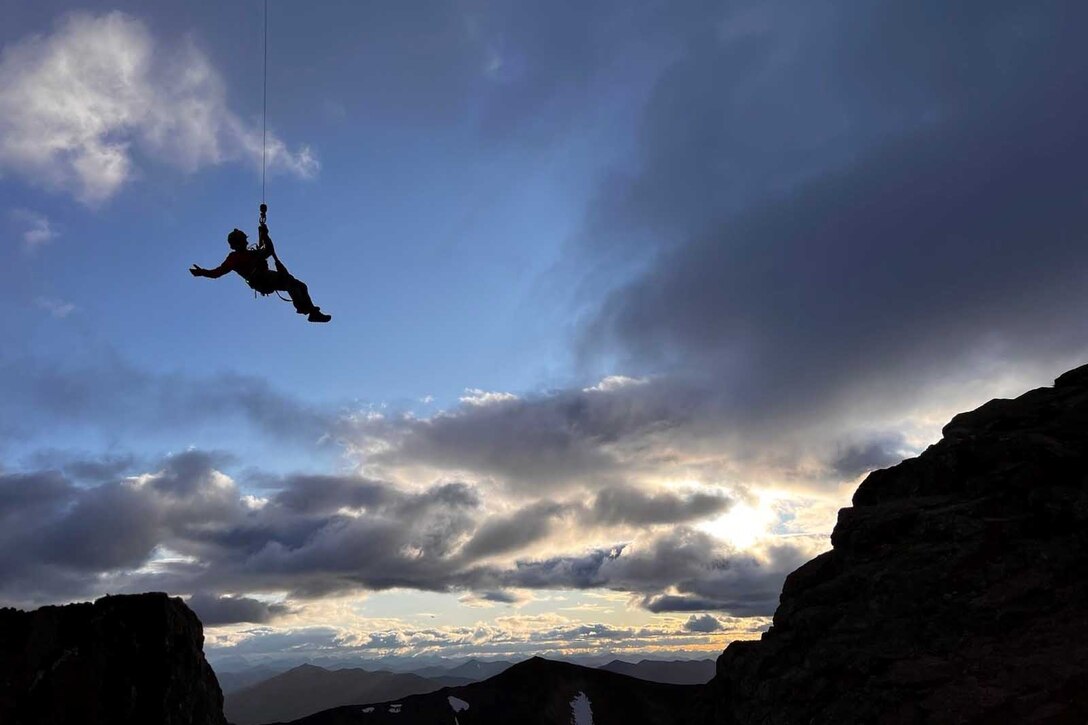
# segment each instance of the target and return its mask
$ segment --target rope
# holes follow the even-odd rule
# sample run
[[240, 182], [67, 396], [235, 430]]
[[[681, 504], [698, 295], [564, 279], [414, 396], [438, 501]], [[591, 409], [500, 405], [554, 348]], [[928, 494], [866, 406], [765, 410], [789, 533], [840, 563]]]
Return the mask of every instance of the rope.
[[267, 86], [268, 64], [268, 0], [264, 1], [264, 32], [263, 55], [263, 91], [262, 114], [262, 168], [261, 201], [265, 203], [266, 179], [267, 139]]
[[[262, 127], [262, 155], [261, 210], [260, 223], [265, 223], [264, 205], [266, 200], [267, 136], [267, 88], [268, 66], [268, 0], [264, 0], [263, 39]], [[291, 302], [291, 299], [283, 297], [278, 290], [274, 290], [275, 295], [284, 302]], [[262, 293], [262, 296], [268, 296], [269, 293]], [[254, 290], [255, 299], [258, 293]]]

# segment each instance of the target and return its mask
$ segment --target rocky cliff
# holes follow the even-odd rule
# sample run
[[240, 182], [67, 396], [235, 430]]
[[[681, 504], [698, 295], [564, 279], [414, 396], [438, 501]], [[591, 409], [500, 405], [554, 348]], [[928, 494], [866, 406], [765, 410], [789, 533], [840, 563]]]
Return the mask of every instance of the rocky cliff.
[[223, 698], [214, 674], [204, 658], [202, 625], [194, 613], [180, 599], [157, 593], [128, 596], [108, 596], [95, 602], [56, 607], [46, 607], [30, 612], [0, 608], [0, 724], [25, 725], [227, 725], [222, 713]]
[[713, 719], [718, 723], [1088, 723], [1088, 365], [1061, 376], [1052, 388], [1037, 389], [1013, 400], [995, 400], [953, 419], [943, 430], [943, 439], [918, 457], [870, 475], [855, 492], [851, 507], [842, 510], [832, 536], [833, 549], [796, 570], [786, 580], [772, 628], [757, 642], [733, 642], [718, 660], [716, 677], [711, 683]]

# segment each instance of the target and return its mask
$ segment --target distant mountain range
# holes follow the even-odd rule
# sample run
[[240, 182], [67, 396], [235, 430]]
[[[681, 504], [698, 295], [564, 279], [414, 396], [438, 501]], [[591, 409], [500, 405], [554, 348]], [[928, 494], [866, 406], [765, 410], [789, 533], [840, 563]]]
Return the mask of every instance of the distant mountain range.
[[[395, 699], [434, 691], [444, 687], [461, 686], [488, 679], [502, 673], [514, 665], [511, 661], [486, 661], [472, 659], [453, 666], [428, 666], [411, 673], [397, 673], [356, 668], [329, 669], [305, 664], [279, 674], [265, 667], [219, 675], [225, 699], [224, 710], [228, 720], [236, 725], [259, 725], [263, 723], [292, 720], [335, 707]], [[714, 674], [714, 660], [664, 661], [645, 659], [637, 663], [614, 660], [598, 669], [656, 682], [688, 685], [706, 683]]]
[[679, 725], [691, 722], [691, 709], [702, 687], [694, 685], [674, 685], [651, 682], [604, 670], [534, 657], [484, 681], [423, 694], [389, 700], [376, 704], [339, 707], [293, 721], [288, 725], [368, 725], [376, 723], [473, 725], [479, 723], [508, 723], [520, 725], [546, 725], [571, 722], [580, 725], [615, 723], [641, 723], [647, 725]]
[[473, 682], [483, 680], [498, 674], [512, 666], [515, 662], [509, 661], [483, 661], [476, 659], [471, 659], [454, 667], [433, 666], [412, 670], [415, 674], [425, 677], [461, 677]]
[[285, 669], [265, 666], [259, 666], [240, 671], [227, 671], [223, 672], [216, 670], [216, 676], [224, 695], [240, 690], [282, 673]]
[[425, 678], [415, 674], [365, 670], [356, 668], [329, 670], [310, 665], [303, 665], [239, 690], [227, 693], [224, 698], [224, 713], [228, 721], [236, 725], [256, 725], [269, 722], [295, 719], [337, 706], [362, 703], [430, 692], [447, 686], [467, 684], [472, 681], [466, 678], [448, 677]]
[[634, 664], [620, 660], [614, 660], [600, 667], [600, 669], [654, 682], [685, 685], [705, 684], [713, 678], [715, 673], [715, 659], [691, 660], [674, 660], [668, 661], [644, 659]]

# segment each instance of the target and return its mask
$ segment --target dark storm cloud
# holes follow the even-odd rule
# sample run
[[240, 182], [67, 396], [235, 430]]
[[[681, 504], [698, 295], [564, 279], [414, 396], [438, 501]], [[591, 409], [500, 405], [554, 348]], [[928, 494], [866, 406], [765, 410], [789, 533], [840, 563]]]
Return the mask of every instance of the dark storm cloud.
[[[206, 556], [216, 563], [214, 570], [199, 574], [196, 584], [205, 587], [255, 589], [290, 589], [298, 596], [313, 597], [337, 591], [402, 587], [436, 590], [449, 589], [457, 566], [456, 548], [474, 531], [480, 501], [473, 490], [463, 484], [440, 484], [417, 493], [406, 493], [387, 486], [374, 498], [381, 501], [358, 514], [345, 514], [335, 511], [318, 514], [302, 513], [279, 504], [276, 499], [231, 526], [205, 536], [194, 537], [193, 544], [209, 546]], [[347, 485], [343, 487], [345, 505], [358, 502]], [[372, 490], [375, 483], [363, 480], [361, 486]], [[283, 486], [290, 488], [294, 481], [286, 479]]]
[[[344, 479], [324, 488], [336, 491], [341, 505], [331, 504], [326, 490], [322, 506], [313, 506], [313, 482], [330, 479], [301, 478], [296, 496], [294, 479], [281, 481], [283, 491], [257, 509], [245, 503], [234, 484], [213, 468], [222, 456], [191, 451], [165, 459], [160, 470], [153, 474], [77, 489], [58, 472], [0, 477], [0, 515], [7, 524], [0, 532], [0, 594], [12, 601], [48, 600], [82, 595], [102, 585], [97, 577], [125, 573], [113, 583], [125, 591], [164, 588], [177, 592], [236, 590], [240, 587], [290, 589], [310, 595], [334, 590], [404, 586], [429, 589], [449, 587], [454, 549], [472, 533], [479, 498], [465, 483], [445, 483], [415, 493], [398, 491], [367, 480]], [[374, 503], [374, 512], [356, 516], [338, 513], [339, 508], [356, 508], [361, 502]], [[155, 563], [152, 555], [160, 547], [176, 556]], [[197, 563], [175, 558], [195, 556]], [[152, 570], [139, 568], [153, 561]]]
[[0, 596], [10, 597], [12, 601], [34, 601], [78, 596], [92, 589], [98, 575], [112, 571], [136, 568], [144, 564], [158, 547], [194, 531], [223, 524], [239, 515], [238, 491], [232, 485], [213, 475], [210, 464], [220, 456], [191, 452], [167, 458], [160, 472], [138, 479], [129, 479], [85, 487], [77, 487], [58, 471], [0, 476], [0, 519], [5, 524], [0, 530]]
[[106, 484], [82, 493], [74, 507], [43, 534], [39, 552], [46, 563], [90, 573], [107, 570], [139, 566], [147, 559], [159, 540], [160, 511], [156, 508], [154, 499], [133, 487], [125, 484]]
[[360, 480], [353, 481], [344, 477], [321, 475], [304, 475], [295, 477], [291, 486], [282, 489], [275, 494], [274, 500], [277, 505], [300, 514], [330, 514], [343, 507], [356, 508], [370, 507], [386, 503], [389, 498], [389, 490], [380, 483]]
[[[806, 485], [832, 485], [910, 452], [886, 431], [913, 411], [944, 402], [934, 392], [940, 385], [996, 379], [1001, 371], [1040, 381], [1086, 348], [1088, 235], [1080, 178], [1088, 158], [1088, 58], [1075, 27], [1088, 18], [1088, 7], [1069, 2], [806, 3], [783, 0], [701, 8], [682, 3], [660, 10], [661, 30], [676, 41], [676, 60], [661, 74], [644, 110], [634, 157], [606, 179], [592, 205], [575, 265], [610, 270], [589, 275], [599, 301], [583, 326], [577, 346], [587, 366], [648, 376], [643, 384], [557, 391], [468, 403], [430, 418], [368, 421], [344, 432], [376, 440], [367, 462], [391, 467], [420, 465], [497, 479], [513, 492], [618, 486], [639, 476], [653, 479], [696, 457], [707, 464], [691, 478], [790, 482], [819, 469]], [[640, 273], [619, 281], [609, 273], [629, 258], [640, 261]], [[617, 506], [614, 517], [638, 518]]]
[[136, 462], [135, 457], [130, 455], [107, 455], [96, 458], [79, 458], [65, 463], [63, 467], [65, 473], [75, 479], [98, 483], [118, 478], [131, 469]]
[[526, 601], [527, 597], [519, 595], [514, 592], [499, 591], [472, 592], [459, 598], [459, 602], [472, 606], [484, 603], [511, 604], [515, 604]]
[[779, 600], [779, 590], [746, 592], [744, 598], [725, 600], [708, 599], [696, 596], [685, 596], [660, 594], [644, 597], [640, 604], [644, 608], [654, 613], [704, 611], [709, 610], [726, 611], [735, 616], [768, 616], [774, 612]]
[[623, 552], [623, 545], [618, 545], [610, 549], [597, 549], [581, 555], [554, 557], [542, 560], [519, 560], [512, 571], [497, 571], [493, 573], [507, 585], [528, 588], [565, 588], [586, 589], [607, 585], [608, 577], [601, 571], [606, 562], [618, 559]]
[[706, 633], [720, 631], [726, 628], [715, 616], [708, 614], [704, 614], [700, 616], [692, 615], [685, 623], [683, 627], [685, 631]]
[[648, 383], [619, 386], [609, 390], [571, 389], [480, 404], [463, 404], [454, 410], [427, 419], [405, 418], [361, 422], [354, 433], [384, 441], [387, 450], [367, 456], [371, 462], [389, 465], [426, 464], [499, 476], [512, 490], [533, 491], [542, 485], [557, 489], [567, 486], [580, 477], [595, 476], [606, 479], [623, 471], [623, 446], [630, 442], [665, 433], [691, 419], [700, 404], [694, 391]]
[[598, 549], [581, 555], [517, 561], [513, 569], [473, 572], [483, 582], [493, 578], [505, 586], [530, 588], [579, 589], [600, 588], [639, 593], [641, 606], [653, 612], [722, 610], [737, 616], [768, 615], [774, 610], [784, 577], [808, 558], [811, 552], [802, 547], [789, 544], [774, 547], [763, 560], [733, 551], [710, 535], [684, 527], [677, 527], [665, 533], [640, 541], [637, 546], [618, 545], [609, 549]]
[[606, 524], [631, 524], [635, 525], [683, 523], [702, 518], [708, 518], [728, 510], [732, 504], [732, 500], [724, 496], [699, 493], [680, 495], [667, 492], [652, 494], [628, 487], [609, 487], [598, 492], [592, 504], [586, 512], [588, 518], [594, 522]]
[[157, 491], [165, 495], [179, 497], [190, 497], [211, 486], [210, 477], [214, 475], [216, 468], [230, 462], [230, 458], [227, 454], [194, 450], [167, 457], [163, 463], [163, 467], [150, 481], [150, 485]]
[[209, 593], [198, 593], [191, 596], [187, 601], [188, 606], [196, 613], [205, 627], [209, 627], [240, 623], [266, 623], [291, 611], [287, 606], [280, 604], [271, 604], [247, 597], [241, 596], [217, 595]]
[[879, 468], [883, 468], [899, 462], [909, 455], [909, 448], [904, 437], [894, 433], [875, 437], [865, 442], [846, 447], [831, 464], [833, 469], [844, 478], [850, 479]]
[[541, 539], [549, 533], [553, 519], [563, 511], [563, 506], [550, 502], [542, 502], [526, 507], [510, 515], [493, 517], [483, 522], [463, 549], [463, 555], [475, 559], [520, 549]]
[[1088, 7], [1075, 2], [924, 2], [912, 3], [838, 3], [834, 9], [805, 3], [751, 4], [715, 37], [696, 42], [662, 78], [645, 111], [636, 173], [622, 185], [611, 180], [592, 217], [589, 251], [600, 253], [601, 239], [624, 250], [651, 237], [653, 260], [643, 273], [609, 293], [583, 334], [587, 354], [620, 354], [634, 372], [655, 371], [701, 383], [722, 408], [721, 419], [753, 426], [788, 419], [864, 391], [875, 397], [906, 397], [979, 358], [1044, 364], [1083, 349], [1088, 288], [1082, 282], [1088, 256], [1081, 176], [1088, 154], [1083, 128], [1088, 120], [1088, 61], [1078, 29], [1088, 18]]
[[54, 509], [64, 505], [73, 498], [76, 492], [75, 488], [59, 471], [46, 471], [32, 473], [0, 474], [0, 519], [13, 518], [23, 516], [35, 518], [39, 511]]
[[[0, 597], [15, 604], [88, 596], [104, 586], [115, 592], [161, 590], [193, 595], [193, 605], [210, 622], [262, 621], [283, 613], [241, 593], [226, 597], [214, 593], [288, 592], [295, 598], [318, 597], [329, 593], [396, 588], [474, 592], [485, 601], [517, 602], [510, 589], [583, 589], [599, 587], [630, 592], [660, 610], [656, 595], [669, 592], [716, 602], [701, 608], [765, 614], [763, 589], [776, 587], [801, 554], [789, 549], [758, 562], [731, 550], [713, 537], [684, 527], [603, 548], [543, 559], [522, 558], [511, 563], [486, 563], [496, 554], [515, 551], [541, 539], [564, 517], [570, 524], [591, 510], [578, 505], [540, 501], [510, 513], [487, 517], [477, 490], [463, 483], [443, 483], [416, 491], [405, 491], [380, 482], [356, 477], [287, 477], [265, 483], [275, 488], [263, 502], [246, 498], [216, 467], [222, 456], [193, 450], [164, 460], [156, 472], [89, 487], [75, 487], [60, 472], [0, 475]], [[610, 492], [611, 510], [628, 510], [626, 521], [675, 520], [695, 498], [672, 500]]]

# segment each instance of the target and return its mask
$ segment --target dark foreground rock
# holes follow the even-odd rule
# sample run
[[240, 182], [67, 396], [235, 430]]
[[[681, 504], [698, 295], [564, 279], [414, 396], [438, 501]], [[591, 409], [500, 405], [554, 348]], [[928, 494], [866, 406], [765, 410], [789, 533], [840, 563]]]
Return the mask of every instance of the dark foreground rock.
[[995, 400], [970, 413], [959, 415], [946, 426], [943, 439], [918, 457], [870, 475], [854, 494], [853, 507], [842, 510], [832, 537], [833, 548], [788, 576], [772, 626], [759, 642], [733, 642], [721, 656], [708, 692], [710, 718], [718, 723], [1088, 723], [1088, 370], [1086, 366], [1060, 377], [1053, 388], [1036, 389], [1014, 400]]
[[340, 707], [294, 721], [290, 725], [355, 725], [389, 723], [401, 725], [570, 725], [644, 724], [649, 725], [688, 725], [692, 722], [690, 709], [701, 686], [671, 685], [646, 681], [607, 671], [534, 657], [482, 682], [372, 705]]
[[227, 725], [222, 713], [223, 698], [214, 674], [202, 655], [203, 635], [201, 622], [182, 600], [158, 593], [127, 596], [109, 596], [95, 602], [56, 607], [46, 607], [30, 612], [0, 608], [0, 723], [15, 725]]

